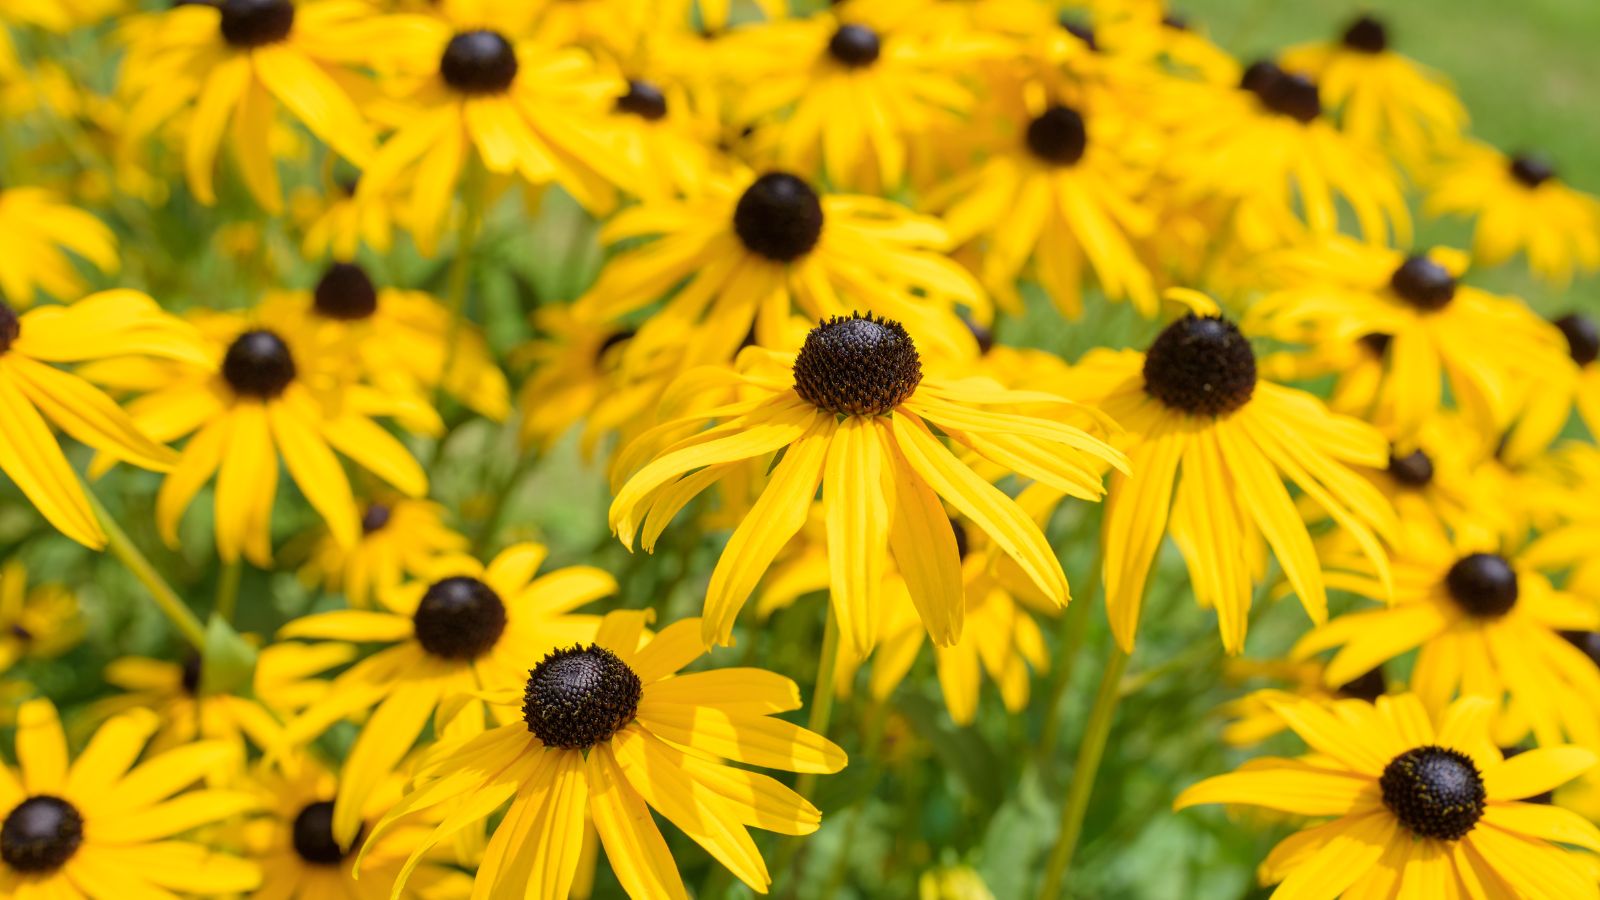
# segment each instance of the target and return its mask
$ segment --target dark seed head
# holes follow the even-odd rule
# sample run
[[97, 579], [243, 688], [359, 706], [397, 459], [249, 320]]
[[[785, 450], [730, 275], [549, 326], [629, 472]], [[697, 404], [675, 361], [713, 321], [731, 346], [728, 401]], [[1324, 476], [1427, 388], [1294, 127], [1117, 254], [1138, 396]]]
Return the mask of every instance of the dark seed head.
[[1529, 188], [1536, 188], [1556, 176], [1553, 164], [1546, 156], [1536, 153], [1526, 153], [1513, 157], [1510, 164], [1510, 172], [1518, 182]]
[[1026, 134], [1026, 144], [1036, 157], [1048, 163], [1065, 166], [1077, 163], [1085, 153], [1087, 141], [1086, 125], [1082, 117], [1075, 109], [1061, 105], [1054, 105], [1029, 123]]
[[1163, 16], [1161, 23], [1164, 27], [1178, 31], [1186, 31], [1190, 30], [1190, 23], [1187, 16], [1180, 14], [1170, 12]]
[[1377, 358], [1382, 359], [1386, 354], [1393, 339], [1391, 335], [1383, 333], [1369, 333], [1359, 338], [1359, 342]]
[[1256, 360], [1252, 349], [1235, 324], [1221, 317], [1200, 317], [1191, 313], [1166, 327], [1150, 346], [1143, 367], [1146, 392], [1170, 408], [1194, 415], [1220, 416], [1237, 410], [1250, 400], [1256, 383]]
[[1484, 812], [1486, 793], [1482, 777], [1471, 758], [1457, 750], [1431, 745], [1408, 750], [1389, 762], [1379, 780], [1383, 802], [1405, 827], [1418, 837], [1454, 841], [1470, 832]]
[[281, 394], [296, 377], [297, 368], [288, 346], [275, 332], [263, 329], [245, 331], [236, 338], [226, 351], [222, 366], [222, 373], [226, 381], [236, 394], [259, 399], [272, 399]]
[[648, 121], [658, 121], [667, 115], [667, 102], [662, 90], [652, 82], [641, 80], [630, 80], [628, 92], [617, 100], [616, 107], [618, 112], [633, 114]]
[[963, 312], [961, 316], [962, 320], [974, 337], [981, 355], [987, 355], [995, 345], [995, 337], [991, 329], [979, 324]]
[[1267, 88], [1270, 83], [1283, 76], [1283, 72], [1277, 64], [1270, 60], [1259, 60], [1249, 64], [1242, 74], [1239, 88], [1258, 95], [1262, 94]]
[[282, 41], [290, 34], [295, 18], [295, 8], [291, 0], [224, 0], [220, 4], [221, 19], [220, 26], [223, 38], [229, 45], [239, 48], [252, 48]]
[[529, 731], [547, 746], [568, 749], [586, 749], [607, 740], [634, 719], [642, 694], [642, 683], [637, 674], [615, 654], [599, 645], [592, 644], [553, 651], [530, 672], [526, 685], [523, 715]]
[[1092, 51], [1098, 51], [1098, 46], [1094, 29], [1086, 22], [1068, 13], [1063, 13], [1059, 20], [1060, 27], [1081, 41]]
[[367, 507], [363, 514], [361, 525], [364, 534], [369, 535], [380, 530], [387, 526], [392, 516], [392, 508], [384, 503], [372, 502]]
[[423, 596], [413, 617], [415, 635], [425, 651], [437, 657], [454, 660], [470, 660], [479, 657], [494, 647], [504, 631], [507, 621], [505, 608], [501, 599], [488, 585], [473, 577], [455, 575], [432, 584]]
[[1600, 358], [1600, 331], [1594, 319], [1578, 313], [1572, 313], [1555, 320], [1554, 324], [1564, 335], [1568, 344], [1570, 356], [1579, 366], [1586, 366]]
[[810, 330], [794, 363], [795, 391], [814, 406], [840, 415], [873, 416], [887, 413], [913, 394], [922, 377], [920, 359], [910, 334], [896, 321], [853, 313], [848, 317], [833, 317]]
[[1335, 691], [1342, 697], [1373, 702], [1387, 692], [1387, 682], [1381, 665], [1368, 671], [1355, 679], [1340, 686]]
[[818, 195], [805, 181], [789, 173], [771, 172], [758, 177], [745, 191], [736, 205], [733, 220], [735, 232], [748, 250], [776, 262], [791, 262], [805, 255], [815, 247], [820, 237], [824, 221], [823, 210]]
[[68, 802], [57, 797], [40, 795], [28, 798], [11, 810], [0, 827], [0, 856], [9, 867], [19, 873], [45, 873], [58, 869], [74, 855], [82, 843], [84, 822], [78, 810]]
[[1564, 631], [1560, 632], [1562, 637], [1589, 657], [1596, 665], [1600, 667], [1600, 632], [1592, 631]]
[[1456, 288], [1456, 280], [1445, 267], [1425, 255], [1414, 255], [1407, 258], [1393, 273], [1390, 280], [1390, 287], [1399, 297], [1418, 309], [1429, 311], [1442, 309], [1453, 299]]
[[376, 288], [370, 278], [361, 266], [351, 263], [336, 262], [329, 267], [317, 284], [314, 293], [314, 310], [324, 317], [344, 321], [352, 321], [368, 318], [376, 312], [378, 303]]
[[1388, 46], [1388, 39], [1386, 27], [1381, 21], [1369, 15], [1362, 15], [1349, 25], [1342, 37], [1343, 44], [1348, 48], [1366, 53], [1375, 54], [1384, 52]]
[[[317, 865], [335, 865], [340, 863], [348, 856], [349, 850], [340, 846], [334, 837], [332, 830], [334, 803], [330, 801], [316, 801], [304, 807], [297, 815], [293, 823], [292, 840], [295, 851], [306, 863]], [[360, 833], [350, 846], [357, 846], [362, 842]], [[362, 833], [366, 830], [363, 824]]]
[[14, 342], [20, 335], [20, 318], [13, 308], [4, 301], [0, 301], [0, 354], [8, 351]]
[[1451, 567], [1446, 576], [1446, 586], [1452, 599], [1468, 614], [1480, 618], [1494, 618], [1504, 615], [1514, 607], [1519, 597], [1518, 577], [1508, 561], [1500, 555], [1487, 553], [1474, 553], [1461, 558]]
[[1294, 119], [1302, 123], [1308, 123], [1319, 117], [1322, 111], [1317, 85], [1306, 76], [1285, 71], [1272, 61], [1259, 61], [1246, 68], [1240, 83], [1241, 88], [1254, 94], [1268, 110]]
[[491, 94], [503, 92], [512, 85], [519, 68], [514, 47], [503, 35], [491, 30], [474, 30], [456, 34], [447, 44], [440, 63], [440, 73], [447, 85], [464, 94]]
[[1396, 456], [1391, 452], [1390, 460], [1387, 471], [1397, 481], [1409, 487], [1420, 488], [1429, 484], [1434, 476], [1434, 466], [1429, 456], [1420, 449], [1403, 456]]
[[856, 24], [844, 24], [836, 31], [829, 41], [828, 50], [833, 59], [848, 68], [861, 68], [871, 65], [879, 58], [881, 51], [881, 42], [878, 34], [868, 27]]
[[12, 623], [6, 630], [9, 635], [16, 640], [24, 644], [29, 644], [34, 640], [35, 636], [28, 628], [19, 623]]
[[198, 696], [202, 679], [202, 659], [199, 653], [191, 653], [186, 655], [182, 664], [180, 681], [183, 691], [190, 697]]

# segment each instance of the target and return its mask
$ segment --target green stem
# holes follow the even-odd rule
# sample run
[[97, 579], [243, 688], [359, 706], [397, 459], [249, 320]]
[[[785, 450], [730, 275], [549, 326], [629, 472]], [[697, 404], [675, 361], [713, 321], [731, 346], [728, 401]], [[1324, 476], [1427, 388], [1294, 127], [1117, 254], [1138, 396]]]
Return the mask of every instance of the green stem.
[[1104, 556], [1104, 540], [1097, 540], [1086, 584], [1082, 591], [1068, 606], [1061, 619], [1055, 660], [1056, 670], [1052, 679], [1045, 708], [1045, 719], [1041, 729], [1037, 759], [1042, 768], [1055, 754], [1061, 726], [1064, 695], [1070, 683], [1077, 655], [1087, 631], [1091, 613], [1101, 587]]
[[236, 559], [224, 565], [220, 576], [215, 600], [214, 613], [230, 626], [233, 622], [242, 572], [241, 562]]
[[1079, 749], [1071, 783], [1062, 805], [1059, 835], [1050, 855], [1040, 896], [1041, 900], [1056, 900], [1060, 895], [1062, 880], [1071, 861], [1081, 835], [1090, 797], [1118, 705], [1122, 697], [1121, 679], [1129, 657], [1113, 639], [1112, 650]]
[[434, 391], [434, 407], [438, 407], [442, 392], [455, 363], [460, 333], [464, 324], [467, 295], [470, 287], [470, 271], [474, 248], [482, 225], [486, 190], [486, 172], [481, 161], [474, 155], [468, 159], [463, 176], [462, 190], [464, 210], [458, 228], [456, 253], [449, 270], [447, 299], [450, 323], [447, 333], [446, 355]]
[[[840, 639], [839, 626], [830, 597], [827, 604], [822, 655], [815, 680], [808, 722], [808, 729], [824, 737], [828, 733], [834, 702], [834, 686]], [[785, 841], [773, 871], [785, 872], [788, 883], [783, 896], [794, 897], [798, 883], [800, 838]], [[808, 800], [815, 787], [817, 778], [816, 773], [801, 773], [797, 779], [795, 791]]]
[[83, 485], [85, 496], [107, 536], [109, 550], [148, 591], [160, 609], [196, 650], [203, 653], [205, 645], [205, 631], [200, 621], [139, 550], [87, 485]]

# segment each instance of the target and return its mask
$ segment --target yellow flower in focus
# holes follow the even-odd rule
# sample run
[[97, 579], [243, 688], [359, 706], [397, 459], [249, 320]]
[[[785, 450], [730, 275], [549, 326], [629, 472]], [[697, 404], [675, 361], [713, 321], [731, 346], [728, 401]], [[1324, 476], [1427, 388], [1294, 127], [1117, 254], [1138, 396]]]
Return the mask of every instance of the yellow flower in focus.
[[0, 567], [0, 675], [23, 659], [54, 659], [74, 646], [83, 638], [84, 624], [76, 595], [63, 585], [45, 583], [28, 590], [27, 570], [21, 560], [13, 558]]
[[109, 228], [92, 215], [65, 203], [49, 191], [36, 187], [0, 186], [0, 264], [0, 299], [22, 309], [32, 305], [41, 293], [63, 300], [79, 298], [85, 285], [69, 253], [86, 260], [103, 273], [113, 273], [119, 266], [116, 238]]
[[300, 574], [303, 579], [343, 595], [351, 607], [370, 608], [375, 598], [396, 589], [406, 577], [419, 577], [429, 571], [438, 558], [466, 553], [469, 541], [445, 523], [445, 509], [432, 501], [399, 498], [368, 501], [361, 517], [361, 536], [354, 545], [344, 546], [330, 534], [321, 535]]
[[1573, 746], [1543, 748], [1506, 759], [1488, 736], [1492, 704], [1479, 698], [1466, 698], [1432, 715], [1414, 695], [1379, 698], [1375, 706], [1352, 701], [1330, 708], [1311, 700], [1289, 700], [1276, 704], [1279, 713], [1313, 751], [1303, 758], [1260, 758], [1232, 773], [1210, 778], [1185, 790], [1174, 803], [1175, 810], [1210, 803], [1238, 803], [1327, 821], [1307, 827], [1278, 844], [1259, 868], [1260, 879], [1283, 896], [1391, 896], [1411, 885], [1433, 885], [1437, 896], [1450, 898], [1501, 897], [1593, 898], [1600, 895], [1588, 865], [1562, 844], [1600, 851], [1600, 829], [1566, 809], [1524, 801], [1569, 781], [1595, 766], [1595, 753]]

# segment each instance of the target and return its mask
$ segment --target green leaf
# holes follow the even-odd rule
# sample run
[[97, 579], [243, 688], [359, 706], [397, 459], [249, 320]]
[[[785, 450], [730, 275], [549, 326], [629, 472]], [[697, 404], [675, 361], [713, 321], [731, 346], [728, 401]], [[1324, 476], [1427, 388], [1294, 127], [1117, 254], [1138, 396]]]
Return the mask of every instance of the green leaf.
[[256, 648], [246, 641], [225, 619], [213, 614], [207, 625], [200, 691], [202, 695], [231, 694], [246, 692], [251, 685], [258, 655]]

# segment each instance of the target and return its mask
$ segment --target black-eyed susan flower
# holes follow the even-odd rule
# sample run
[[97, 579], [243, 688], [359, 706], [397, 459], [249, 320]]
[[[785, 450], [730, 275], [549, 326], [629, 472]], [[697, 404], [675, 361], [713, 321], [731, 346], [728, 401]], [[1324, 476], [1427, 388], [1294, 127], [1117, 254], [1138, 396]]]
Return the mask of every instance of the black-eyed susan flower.
[[350, 546], [360, 534], [360, 512], [336, 450], [410, 497], [426, 493], [427, 476], [403, 444], [374, 420], [373, 416], [397, 414], [396, 398], [336, 377], [331, 371], [348, 361], [321, 357], [303, 328], [287, 329], [283, 323], [259, 320], [255, 313], [210, 313], [193, 316], [207, 340], [198, 360], [159, 366], [125, 365], [120, 359], [97, 367], [92, 375], [102, 383], [142, 392], [128, 407], [134, 422], [162, 441], [189, 437], [177, 466], [161, 485], [156, 504], [158, 532], [169, 545], [176, 546], [179, 520], [204, 485], [216, 476], [214, 527], [217, 551], [225, 562], [242, 555], [265, 568], [271, 560], [271, 519], [281, 463], [335, 537]]
[[[1386, 608], [1350, 612], [1310, 632], [1297, 643], [1292, 654], [1301, 659], [1338, 647], [1326, 670], [1326, 682], [1336, 685], [1418, 647], [1409, 685], [1435, 715], [1457, 695], [1485, 696], [1496, 703], [1494, 734], [1500, 746], [1515, 746], [1530, 730], [1542, 747], [1568, 740], [1600, 747], [1600, 667], [1560, 636], [1560, 631], [1600, 631], [1600, 604], [1555, 588], [1543, 574], [1529, 567], [1490, 538], [1452, 536], [1424, 521], [1408, 521], [1392, 558], [1393, 600]], [[1332, 546], [1324, 552], [1331, 585], [1369, 597], [1381, 597], [1381, 588], [1363, 559]]]
[[320, 535], [305, 566], [300, 571], [302, 578], [344, 595], [351, 607], [372, 607], [375, 597], [396, 589], [407, 577], [416, 578], [426, 573], [439, 557], [465, 554], [470, 542], [446, 523], [445, 508], [431, 501], [400, 498], [369, 500], [361, 514], [361, 536], [354, 545], [344, 546], [329, 533]]
[[804, 798], [770, 777], [726, 762], [804, 773], [834, 773], [846, 766], [845, 752], [825, 738], [775, 716], [800, 708], [799, 691], [791, 680], [760, 669], [740, 668], [676, 674], [706, 651], [698, 619], [680, 620], [645, 640], [646, 611], [619, 611], [607, 615], [593, 639], [541, 653], [518, 647], [526, 673], [493, 695], [500, 726], [474, 738], [443, 743], [428, 752], [417, 771], [414, 788], [375, 828], [365, 847], [374, 847], [403, 816], [457, 800], [470, 801], [413, 851], [413, 861], [460, 827], [474, 827], [509, 800], [509, 808], [490, 839], [477, 873], [478, 891], [527, 891], [543, 897], [566, 897], [579, 864], [585, 816], [592, 820], [613, 871], [626, 892], [635, 899], [689, 897], [668, 847], [652, 816], [652, 809], [678, 828], [752, 889], [764, 893], [772, 880], [748, 827], [801, 836], [817, 830], [822, 814]]
[[302, 188], [291, 194], [290, 215], [302, 231], [301, 252], [308, 259], [332, 258], [341, 262], [353, 262], [360, 248], [364, 246], [379, 254], [387, 254], [393, 243], [393, 233], [402, 214], [400, 199], [396, 193], [358, 195], [359, 175], [344, 174], [337, 177], [326, 178], [320, 188]]
[[1575, 411], [1593, 436], [1600, 436], [1600, 354], [1600, 326], [1593, 315], [1574, 310], [1554, 319], [1552, 323], [1562, 335], [1572, 366], [1554, 379], [1526, 386], [1512, 431], [1506, 437], [1502, 452], [1507, 458], [1517, 461], [1527, 461], [1547, 449], [1566, 427]]
[[874, 310], [906, 324], [923, 344], [970, 351], [973, 338], [954, 310], [963, 306], [987, 322], [987, 298], [973, 277], [941, 252], [949, 246], [949, 234], [936, 218], [915, 215], [896, 202], [862, 195], [820, 194], [806, 179], [786, 171], [716, 178], [702, 197], [646, 202], [618, 214], [601, 233], [605, 244], [652, 236], [658, 238], [614, 256], [590, 291], [578, 301], [590, 318], [614, 322], [664, 299], [676, 285], [684, 285], [639, 330], [627, 353], [645, 355], [670, 342], [685, 346], [683, 365], [718, 364], [731, 360], [748, 335], [767, 348], [791, 346], [790, 325], [796, 311], [811, 321], [850, 312], [851, 304], [870, 297]]
[[196, 742], [134, 764], [158, 724], [156, 715], [138, 710], [103, 724], [76, 761], [71, 760], [55, 708], [48, 700], [31, 700], [20, 710], [16, 741], [17, 771], [0, 763], [0, 892], [8, 897], [107, 900], [175, 895], [230, 896], [257, 888], [262, 876], [255, 865], [219, 850], [176, 837], [182, 833], [241, 814], [256, 806], [256, 798], [245, 792], [203, 789], [187, 790], [206, 770], [227, 759], [232, 750], [220, 742]]
[[[666, 422], [640, 438], [610, 511], [611, 525], [630, 548], [637, 534], [647, 550], [683, 504], [733, 470], [761, 463], [780, 450], [767, 483], [721, 553], [707, 590], [703, 623], [707, 642], [730, 643], [735, 617], [776, 555], [804, 523], [820, 484], [823, 494], [832, 601], [844, 644], [863, 656], [873, 645], [886, 560], [893, 559], [935, 644], [947, 647], [960, 637], [965, 606], [958, 545], [939, 498], [948, 502], [1018, 564], [1043, 595], [1058, 605], [1068, 601], [1067, 579], [1037, 524], [1010, 497], [974, 471], [931, 429], [936, 428], [957, 447], [1009, 471], [1089, 501], [1101, 498], [1103, 466], [1126, 464], [1122, 454], [1084, 430], [1006, 409], [1020, 402], [1066, 404], [1056, 395], [1009, 391], [992, 380], [951, 378], [925, 372], [912, 334], [896, 321], [857, 314], [825, 320], [810, 332], [796, 356], [750, 348], [745, 369], [691, 373], [693, 382], [736, 386], [746, 393], [742, 401]], [[699, 431], [707, 419], [720, 424]]]
[[28, 659], [53, 659], [75, 646], [83, 637], [84, 623], [76, 594], [62, 584], [45, 583], [28, 588], [26, 567], [20, 559], [12, 558], [0, 567], [0, 674], [20, 661]]
[[1532, 271], [1557, 285], [1565, 285], [1575, 272], [1591, 272], [1600, 267], [1600, 200], [1563, 182], [1549, 158], [1531, 151], [1509, 156], [1483, 144], [1465, 144], [1432, 180], [1424, 208], [1430, 215], [1466, 215], [1474, 220], [1473, 257], [1483, 265], [1498, 265], [1523, 252]]
[[1276, 704], [1301, 698], [1327, 703], [1353, 700], [1371, 703], [1388, 692], [1387, 675], [1381, 666], [1339, 685], [1331, 686], [1326, 683], [1324, 663], [1314, 659], [1298, 660], [1277, 659], [1261, 661], [1242, 658], [1227, 659], [1223, 676], [1230, 682], [1269, 680], [1277, 686], [1255, 690], [1220, 707], [1217, 713], [1228, 720], [1221, 733], [1222, 739], [1233, 746], [1248, 746], [1257, 744], [1289, 727], [1276, 710]]
[[276, 714], [255, 698], [227, 692], [206, 691], [203, 684], [203, 663], [200, 655], [189, 653], [181, 662], [140, 656], [123, 656], [108, 663], [101, 676], [106, 684], [121, 691], [90, 703], [82, 712], [81, 724], [93, 725], [134, 710], [149, 710], [158, 716], [158, 727], [150, 739], [151, 752], [160, 752], [202, 740], [219, 741], [232, 749], [235, 755], [208, 774], [234, 774], [230, 766], [244, 761], [249, 747], [264, 751], [277, 751], [283, 747], [283, 727]]
[[0, 298], [16, 307], [28, 307], [43, 293], [65, 301], [81, 297], [85, 282], [71, 256], [78, 256], [106, 274], [119, 268], [116, 238], [109, 228], [95, 216], [68, 204], [47, 189], [22, 186], [5, 186], [0, 189], [0, 263]]
[[710, 172], [722, 168], [714, 149], [720, 124], [705, 103], [698, 101], [694, 91], [668, 67], [643, 63], [623, 68], [632, 74], [626, 81], [625, 92], [615, 99], [614, 112], [621, 126], [619, 134], [623, 149], [636, 171], [652, 173], [654, 177], [641, 179], [638, 188], [645, 196], [700, 193]]
[[380, 20], [361, 4], [286, 0], [221, 0], [215, 3], [182, 3], [136, 31], [118, 86], [132, 105], [129, 141], [141, 141], [171, 121], [180, 120], [185, 175], [191, 192], [204, 204], [215, 204], [214, 169], [224, 140], [233, 151], [246, 187], [264, 209], [277, 213], [283, 204], [271, 137], [281, 106], [347, 160], [363, 166], [375, 150], [373, 130], [350, 92], [357, 68], [367, 62], [379, 37], [373, 31]]
[[1394, 510], [1381, 493], [1350, 466], [1386, 466], [1390, 448], [1376, 428], [1330, 411], [1316, 396], [1259, 379], [1250, 341], [1204, 295], [1174, 289], [1169, 295], [1196, 310], [1167, 326], [1145, 352], [1095, 350], [1069, 374], [1067, 390], [1098, 406], [1125, 428], [1133, 474], [1113, 475], [1102, 534], [1107, 603], [1113, 631], [1124, 650], [1131, 650], [1151, 567], [1164, 535], [1170, 534], [1185, 558], [1197, 601], [1216, 610], [1224, 647], [1230, 654], [1242, 651], [1254, 583], [1263, 577], [1263, 538], [1313, 621], [1324, 622], [1327, 608], [1324, 575], [1306, 525], [1283, 483], [1292, 482], [1356, 541], [1378, 571], [1387, 572], [1383, 542], [1396, 532]]
[[1440, 148], [1448, 149], [1459, 139], [1468, 119], [1466, 110], [1445, 78], [1392, 49], [1387, 23], [1372, 15], [1364, 14], [1350, 22], [1337, 41], [1308, 44], [1285, 49], [1280, 60], [1284, 69], [1304, 73], [1317, 81], [1324, 103], [1338, 113], [1340, 130], [1366, 143], [1393, 149], [1401, 160], [1411, 165], [1429, 162]]
[[[1344, 239], [1333, 240], [1281, 253], [1270, 264], [1278, 270], [1270, 277], [1281, 286], [1252, 306], [1245, 321], [1252, 332], [1287, 341], [1367, 350], [1383, 358], [1382, 377], [1367, 390], [1335, 392], [1335, 400], [1366, 405], [1335, 407], [1374, 422], [1406, 450], [1415, 443], [1419, 430], [1445, 406], [1446, 385], [1454, 402], [1482, 433], [1498, 434], [1509, 425], [1525, 384], [1559, 384], [1570, 367], [1560, 333], [1521, 303], [1460, 282], [1468, 262], [1461, 253], [1442, 248], [1414, 255]], [[1498, 351], [1487, 355], [1482, 348], [1493, 345]]]
[[[371, 710], [361, 734], [343, 762], [333, 828], [341, 847], [355, 840], [370, 794], [394, 771], [431, 719], [438, 735], [473, 735], [485, 728], [485, 708], [477, 693], [504, 683], [526, 667], [526, 660], [558, 645], [592, 640], [599, 618], [573, 611], [616, 590], [614, 578], [597, 568], [577, 566], [535, 576], [547, 553], [544, 547], [526, 542], [504, 550], [485, 566], [465, 555], [439, 559], [426, 578], [377, 595], [380, 609], [324, 612], [293, 621], [280, 630], [280, 638], [389, 644], [336, 676], [330, 689], [289, 725], [291, 741], [310, 739], [343, 718]], [[309, 650], [320, 657], [323, 650], [314, 644]]]
[[133, 291], [119, 290], [94, 294], [69, 307], [40, 307], [20, 315], [0, 301], [0, 428], [0, 467], [51, 524], [73, 539], [94, 549], [104, 545], [105, 537], [79, 481], [50, 430], [47, 419], [73, 437], [115, 459], [156, 471], [170, 471], [179, 457], [156, 440], [107, 395], [82, 378], [51, 365], [117, 357], [142, 361], [204, 359], [192, 330], [161, 310], [151, 298]]
[[1479, 698], [1466, 698], [1431, 716], [1416, 696], [1380, 697], [1376, 704], [1344, 703], [1330, 709], [1312, 700], [1292, 700], [1276, 704], [1279, 713], [1313, 753], [1299, 758], [1261, 758], [1233, 773], [1210, 778], [1185, 790], [1174, 803], [1177, 809], [1212, 803], [1244, 804], [1328, 821], [1305, 828], [1277, 845], [1258, 869], [1263, 884], [1278, 885], [1275, 896], [1409, 896], [1413, 893], [1452, 898], [1501, 897], [1600, 897], [1590, 871], [1564, 844], [1600, 852], [1600, 830], [1571, 811], [1527, 800], [1587, 772], [1597, 762], [1594, 752], [1575, 746], [1547, 747], [1506, 758], [1488, 738], [1491, 704]]

